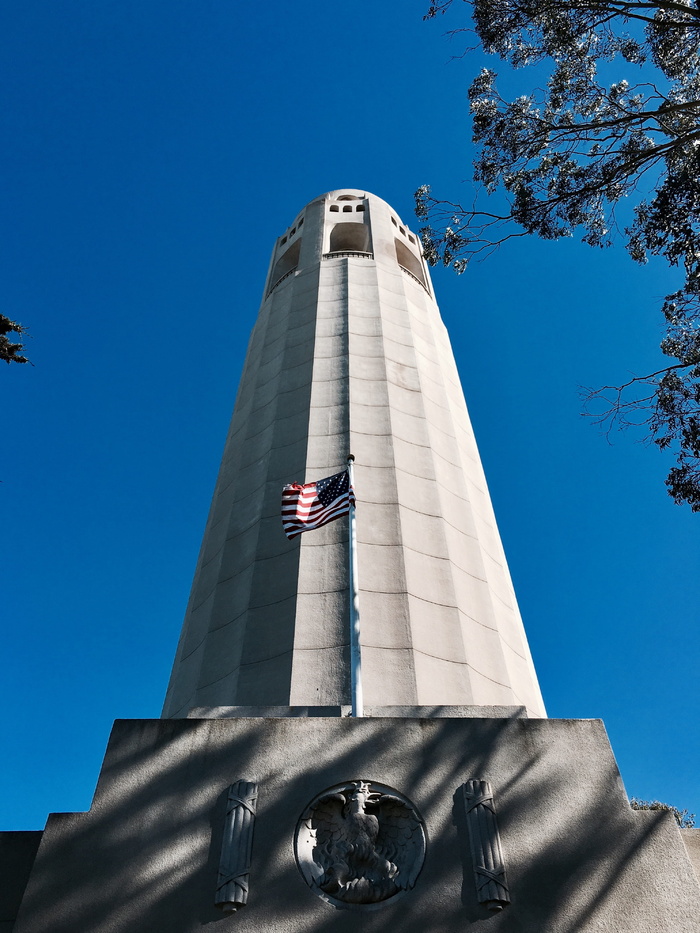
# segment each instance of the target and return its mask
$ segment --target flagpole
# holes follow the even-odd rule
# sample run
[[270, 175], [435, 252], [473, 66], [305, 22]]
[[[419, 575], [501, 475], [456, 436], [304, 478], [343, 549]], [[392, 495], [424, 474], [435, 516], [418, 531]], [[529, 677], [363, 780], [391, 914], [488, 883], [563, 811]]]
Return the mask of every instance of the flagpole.
[[[363, 717], [363, 700], [361, 670], [360, 627], [358, 583], [356, 526], [355, 505], [351, 503], [349, 507], [349, 560], [350, 594], [350, 645], [352, 717]], [[354, 488], [353, 475], [354, 455], [348, 454], [347, 461], [350, 488]]]

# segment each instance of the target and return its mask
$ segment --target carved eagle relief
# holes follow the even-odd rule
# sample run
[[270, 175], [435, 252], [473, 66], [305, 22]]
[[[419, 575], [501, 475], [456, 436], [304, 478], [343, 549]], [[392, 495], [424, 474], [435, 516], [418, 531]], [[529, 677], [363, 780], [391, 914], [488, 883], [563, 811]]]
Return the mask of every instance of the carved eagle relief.
[[317, 797], [301, 817], [297, 833], [297, 857], [307, 883], [337, 903], [359, 905], [377, 904], [413, 887], [423, 864], [425, 852], [425, 833], [422, 821], [415, 808], [406, 798], [389, 788], [366, 781], [354, 781], [331, 789]]

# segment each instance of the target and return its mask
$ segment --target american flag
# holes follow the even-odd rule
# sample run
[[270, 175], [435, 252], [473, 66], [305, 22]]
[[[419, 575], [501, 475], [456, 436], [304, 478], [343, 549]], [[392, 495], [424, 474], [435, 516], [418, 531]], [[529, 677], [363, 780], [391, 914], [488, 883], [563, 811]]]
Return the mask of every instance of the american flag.
[[290, 540], [303, 532], [316, 529], [348, 513], [351, 504], [355, 504], [354, 491], [350, 485], [348, 469], [334, 475], [306, 485], [296, 484], [287, 485], [283, 488], [281, 513], [284, 532]]

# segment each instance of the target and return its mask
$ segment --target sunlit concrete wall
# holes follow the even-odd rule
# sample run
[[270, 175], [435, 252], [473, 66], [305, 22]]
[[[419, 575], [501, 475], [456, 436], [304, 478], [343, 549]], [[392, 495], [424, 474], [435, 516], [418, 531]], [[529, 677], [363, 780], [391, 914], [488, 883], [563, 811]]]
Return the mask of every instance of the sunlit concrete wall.
[[344, 468], [348, 452], [355, 454], [364, 698], [369, 705], [524, 705], [534, 717], [545, 713], [446, 330], [440, 317], [418, 240], [386, 202], [366, 192], [348, 189], [329, 193], [309, 204], [276, 242], [260, 313], [254, 327], [164, 709], [164, 717], [183, 717], [193, 707], [244, 705], [331, 705], [349, 702], [349, 677], [346, 519], [287, 542], [280, 524], [280, 495], [284, 483], [314, 481]]

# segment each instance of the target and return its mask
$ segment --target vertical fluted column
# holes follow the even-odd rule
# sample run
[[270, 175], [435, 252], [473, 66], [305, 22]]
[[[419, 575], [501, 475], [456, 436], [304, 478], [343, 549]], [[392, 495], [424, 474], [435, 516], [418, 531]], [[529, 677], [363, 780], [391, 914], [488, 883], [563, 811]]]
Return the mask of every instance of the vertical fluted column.
[[249, 874], [251, 862], [254, 823], [257, 805], [258, 788], [256, 783], [244, 780], [238, 780], [229, 787], [226, 818], [224, 829], [215, 904], [226, 913], [232, 913], [247, 903], [249, 886]]
[[478, 901], [485, 904], [489, 910], [496, 912], [511, 902], [507, 884], [504, 863], [491, 786], [486, 780], [467, 780], [463, 786], [463, 792]]

